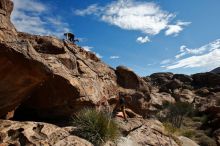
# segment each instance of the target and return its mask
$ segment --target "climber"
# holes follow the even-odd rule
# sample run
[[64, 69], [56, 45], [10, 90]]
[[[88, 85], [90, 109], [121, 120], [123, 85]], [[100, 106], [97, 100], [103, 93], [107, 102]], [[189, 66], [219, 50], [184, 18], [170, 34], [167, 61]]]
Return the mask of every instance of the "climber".
[[66, 40], [72, 42], [72, 43], [79, 42], [79, 40], [77, 39], [75, 39], [75, 35], [71, 33], [64, 33], [64, 36], [66, 36]]
[[[122, 115], [125, 121], [128, 122], [127, 117], [125, 110], [125, 106], [126, 102], [125, 98], [121, 92], [119, 92], [119, 98], [117, 103], [114, 109], [113, 108], [113, 113], [117, 112], [118, 108], [122, 113], [124, 115]], [[116, 116], [119, 115], [117, 116], [122, 116], [120, 114], [116, 114]]]

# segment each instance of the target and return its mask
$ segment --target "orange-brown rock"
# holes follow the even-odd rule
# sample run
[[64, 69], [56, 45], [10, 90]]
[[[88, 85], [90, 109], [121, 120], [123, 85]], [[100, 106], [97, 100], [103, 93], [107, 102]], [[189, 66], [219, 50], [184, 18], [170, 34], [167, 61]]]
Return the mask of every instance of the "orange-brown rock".
[[11, 145], [18, 146], [29, 146], [27, 145], [36, 146], [41, 146], [39, 145], [48, 146], [65, 146], [69, 145], [80, 146], [93, 146], [91, 143], [83, 139], [76, 136], [71, 135], [68, 130], [64, 129], [66, 128], [61, 128], [57, 126], [50, 124], [38, 122], [20, 122], [5, 120], [0, 120], [0, 145], [7, 146]]
[[0, 24], [0, 118], [15, 109], [15, 115], [19, 114], [23, 116], [31, 114], [35, 117], [51, 118], [68, 117], [75, 112], [86, 106], [93, 107], [105, 96], [107, 100], [114, 97], [117, 92], [116, 76], [114, 70], [102, 62], [92, 53], [84, 50], [75, 44], [67, 43], [54, 37], [30, 35], [25, 33], [17, 33], [10, 21], [10, 15], [14, 4], [9, 0], [1, 0], [0, 5], [1, 11], [0, 15], [1, 19]]
[[156, 120], [146, 120], [139, 118], [132, 118], [126, 123], [121, 120], [122, 119], [117, 119], [117, 121], [119, 124], [120, 130], [122, 131], [123, 135], [121, 138], [118, 142], [118, 144], [113, 145], [116, 146], [122, 146], [126, 145], [139, 146], [149, 146], [147, 145], [154, 146], [161, 146], [159, 145], [166, 146], [171, 146], [169, 145], [175, 146], [179, 146], [173, 138], [166, 134], [165, 129], [162, 123]]
[[0, 42], [5, 41], [9, 42], [14, 41], [16, 41], [16, 37], [17, 33], [15, 28], [11, 22], [10, 20], [10, 16], [13, 9], [13, 2], [9, 0], [1, 0], [0, 3]]

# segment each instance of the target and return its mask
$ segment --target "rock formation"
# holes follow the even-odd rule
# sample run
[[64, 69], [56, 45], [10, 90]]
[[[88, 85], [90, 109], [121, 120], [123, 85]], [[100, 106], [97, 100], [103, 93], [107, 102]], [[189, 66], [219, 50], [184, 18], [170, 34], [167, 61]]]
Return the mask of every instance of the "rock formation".
[[[10, 14], [12, 10], [12, 2], [9, 0], [0, 1], [2, 7], [0, 16], [1, 18], [0, 41], [0, 113], [0, 117], [18, 108], [17, 112], [30, 111], [36, 115], [34, 116], [45, 118], [53, 118], [68, 117], [75, 112], [85, 106], [94, 107], [98, 101], [105, 97], [107, 99], [114, 98], [117, 93], [116, 76], [114, 70], [103, 63], [92, 53], [84, 50], [76, 45], [64, 42], [56, 38], [47, 36], [36, 36], [23, 33], [17, 33], [10, 21]], [[22, 113], [25, 115], [30, 113]]]
[[[198, 109], [199, 112], [210, 117], [209, 125], [205, 125], [212, 130], [211, 136], [220, 144], [219, 139], [219, 124], [220, 118], [219, 114], [220, 98], [220, 74], [215, 72], [200, 73], [189, 76], [189, 75], [166, 73], [155, 73], [146, 77], [140, 77], [131, 70], [123, 66], [120, 66], [114, 69], [105, 64], [94, 54], [83, 49], [75, 44], [69, 43], [50, 36], [40, 36], [17, 32], [10, 20], [10, 15], [13, 8], [13, 3], [9, 0], [1, 0], [0, 3], [0, 118], [5, 119], [41, 121], [47, 122], [51, 120], [56, 123], [58, 119], [65, 120], [81, 109], [87, 107], [97, 107], [101, 105], [113, 107], [117, 101], [118, 92], [122, 92], [126, 98], [126, 108], [132, 112], [140, 115], [145, 118], [154, 118], [154, 120], [131, 118], [129, 122], [125, 125], [121, 124], [120, 128], [126, 140], [140, 146], [150, 145], [154, 146], [163, 145], [177, 145], [175, 139], [165, 134], [163, 124], [156, 120], [154, 115], [163, 110], [163, 106], [168, 103], [183, 102], [188, 102]], [[88, 142], [75, 136], [71, 136], [67, 128], [61, 128], [51, 124], [32, 122], [20, 122], [5, 120], [0, 120], [0, 143], [11, 144], [33, 144], [38, 145], [42, 144], [53, 145], [70, 145], [74, 143], [77, 145], [92, 145]], [[194, 142], [182, 137], [183, 143]]]
[[5, 121], [0, 120], [0, 145], [3, 146], [15, 145], [17, 146], [21, 145], [22, 146], [33, 145], [40, 146], [38, 145], [49, 146], [67, 146], [73, 144], [77, 146], [93, 146], [92, 144], [87, 141], [76, 136], [71, 135], [69, 131], [70, 130], [72, 130], [67, 127], [68, 128], [61, 128], [51, 124], [35, 122], [17, 122], [9, 121], [5, 120]]
[[220, 73], [220, 67], [219, 67], [217, 68], [216, 68], [209, 72], [214, 73]]

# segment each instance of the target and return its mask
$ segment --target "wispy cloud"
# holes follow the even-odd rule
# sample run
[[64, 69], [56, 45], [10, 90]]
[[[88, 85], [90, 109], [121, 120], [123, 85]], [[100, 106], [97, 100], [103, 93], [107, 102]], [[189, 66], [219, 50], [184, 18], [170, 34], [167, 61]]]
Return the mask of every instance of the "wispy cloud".
[[150, 42], [150, 40], [148, 36], [142, 37], [141, 36], [137, 38], [136, 41], [141, 44], [145, 43]]
[[175, 56], [177, 59], [182, 57], [186, 55], [198, 55], [209, 52], [213, 50], [220, 49], [220, 39], [217, 39], [217, 40], [210, 43], [201, 47], [197, 48], [191, 49], [184, 45], [183, 44], [180, 48], [180, 53]]
[[96, 4], [94, 4], [89, 6], [85, 9], [81, 10], [77, 10], [74, 12], [76, 15], [83, 16], [88, 15], [95, 14], [99, 13], [97, 12], [102, 10], [101, 7], [100, 7]]
[[83, 46], [82, 48], [87, 51], [91, 51], [93, 47], [89, 46]]
[[117, 56], [110, 56], [110, 59], [119, 59], [121, 57]]
[[162, 10], [160, 6], [152, 2], [147, 2], [131, 0], [119, 0], [110, 3], [104, 6], [99, 6], [98, 4], [94, 4], [89, 6], [85, 9], [75, 11], [75, 14], [81, 16], [92, 15], [97, 16], [100, 20], [110, 24], [113, 25], [120, 27], [121, 29], [132, 30], [140, 31], [146, 34], [153, 35], [159, 34], [162, 30], [166, 30], [166, 35], [178, 34], [179, 32], [183, 30], [183, 26], [185, 26], [189, 24], [189, 22], [177, 22], [177, 24], [172, 25], [171, 22], [175, 16], [175, 14], [170, 13], [164, 10]]
[[99, 58], [103, 58], [103, 56], [96, 52], [95, 53], [92, 49], [95, 47], [87, 46], [83, 46], [82, 48], [87, 51], [92, 52]]
[[69, 25], [62, 20], [61, 17], [57, 16], [51, 16], [49, 12], [52, 10], [46, 5], [36, 0], [14, 0], [14, 10], [12, 14], [12, 21], [18, 30], [19, 31], [26, 32], [34, 34], [43, 35], [54, 35], [60, 37], [62, 36], [64, 32], [66, 32], [70, 31]]
[[[173, 63], [166, 66], [164, 67], [167, 69], [187, 68], [193, 68], [197, 67], [206, 68], [212, 68], [219, 67], [220, 63], [220, 39], [218, 39], [210, 43], [200, 47], [199, 48], [191, 49], [188, 48], [184, 45], [180, 47], [180, 54], [176, 55], [175, 58], [181, 60], [176, 61]], [[180, 58], [184, 56], [186, 56], [185, 58], [181, 59]]]
[[97, 57], [99, 58], [103, 58], [103, 56], [102, 56], [98, 53], [94, 52]]
[[161, 62], [160, 64], [162, 65], [167, 64], [171, 62], [171, 59], [166, 59], [162, 61]]
[[174, 25], [168, 25], [167, 28], [169, 28], [165, 31], [165, 35], [169, 36], [167, 35], [173, 35], [177, 36], [182, 30], [183, 32], [183, 27], [188, 25], [192, 23], [190, 22], [185, 22], [179, 21]]

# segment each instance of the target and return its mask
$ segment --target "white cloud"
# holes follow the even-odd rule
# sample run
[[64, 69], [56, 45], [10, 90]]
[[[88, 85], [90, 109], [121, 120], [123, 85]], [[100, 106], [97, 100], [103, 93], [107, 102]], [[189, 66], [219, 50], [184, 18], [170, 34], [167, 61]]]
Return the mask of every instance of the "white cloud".
[[220, 39], [218, 39], [210, 43], [199, 48], [189, 49], [187, 46], [183, 45], [180, 47], [180, 53], [175, 56], [178, 59], [186, 55], [198, 55], [202, 54], [206, 52], [209, 52], [216, 49], [220, 49]]
[[[193, 68], [197, 67], [204, 68], [214, 68], [219, 67], [220, 63], [220, 39], [218, 39], [210, 43], [199, 48], [194, 49], [190, 49], [185, 46], [181, 46], [180, 48], [180, 52], [182, 52], [178, 55], [181, 57], [175, 57], [178, 59], [183, 56], [186, 55], [192, 55], [194, 56], [189, 56], [183, 59], [181, 59], [177, 61], [172, 64], [165, 66], [166, 69], [186, 68]], [[184, 52], [186, 54], [183, 54]], [[183, 55], [181, 56], [182, 53]]]
[[110, 59], [119, 59], [121, 57], [117, 56], [110, 56]]
[[87, 51], [94, 53], [98, 58], [103, 58], [103, 56], [102, 56], [98, 53], [91, 50], [95, 47], [87, 46], [83, 46], [82, 48]]
[[168, 25], [167, 28], [169, 28], [165, 31], [165, 35], [168, 35], [166, 36], [171, 35], [175, 35], [175, 36], [179, 34], [183, 29], [183, 26], [186, 26], [192, 23], [190, 22], [184, 22], [180, 21], [178, 22], [174, 25]]
[[54, 35], [59, 37], [63, 36], [64, 31], [65, 32], [69, 32], [70, 30], [68, 24], [63, 22], [62, 21], [59, 16], [51, 16], [49, 15], [51, 10], [48, 6], [36, 0], [14, 0], [14, 10], [12, 13], [12, 21], [17, 29], [18, 31], [27, 32], [32, 34], [43, 35]]
[[99, 58], [103, 58], [103, 56], [102, 56], [98, 53], [94, 52], [97, 57]]
[[76, 15], [83, 16], [87, 15], [96, 14], [99, 10], [100, 12], [100, 6], [99, 8], [97, 4], [95, 4], [88, 6], [86, 9], [82, 10], [76, 10], [75, 13]]
[[87, 51], [90, 51], [90, 53], [93, 47], [89, 46], [83, 46], [82, 48]]
[[144, 36], [146, 37], [138, 37], [136, 40], [137, 42], [142, 44], [145, 43], [150, 42], [150, 40], [148, 36]]
[[169, 34], [177, 33], [183, 30], [181, 26], [186, 26], [185, 22], [180, 22], [177, 24], [181, 30], [177, 30], [177, 28], [172, 28], [174, 27], [170, 24], [171, 20], [176, 16], [173, 14], [163, 10], [156, 4], [152, 2], [147, 2], [131, 0], [119, 0], [110, 3], [105, 6], [100, 6], [96, 4], [91, 5], [86, 8], [87, 9], [77, 10], [76, 9], [75, 14], [81, 16], [89, 15], [93, 15], [97, 16], [100, 20], [110, 24], [113, 25], [120, 27], [121, 29], [132, 30], [140, 31], [146, 34], [155, 35], [161, 32], [162, 30], [166, 29], [170, 30], [166, 33]]
[[46, 9], [46, 6], [41, 3], [40, 3], [35, 0], [13, 0], [14, 4], [16, 9], [19, 10], [23, 11], [25, 9], [26, 11], [30, 11], [39, 13], [45, 11], [46, 11], [47, 7]]
[[163, 64], [162, 65], [170, 63], [172, 61], [170, 59], [166, 59], [160, 62], [162, 63], [159, 64]]
[[187, 68], [204, 67], [210, 67], [212, 68], [219, 67], [220, 61], [220, 50], [218, 49], [219, 50], [214, 50], [210, 52], [207, 54], [202, 55], [198, 56], [192, 56], [181, 60], [177, 62], [173, 65], [168, 66], [165, 68], [170, 69], [183, 68]]

